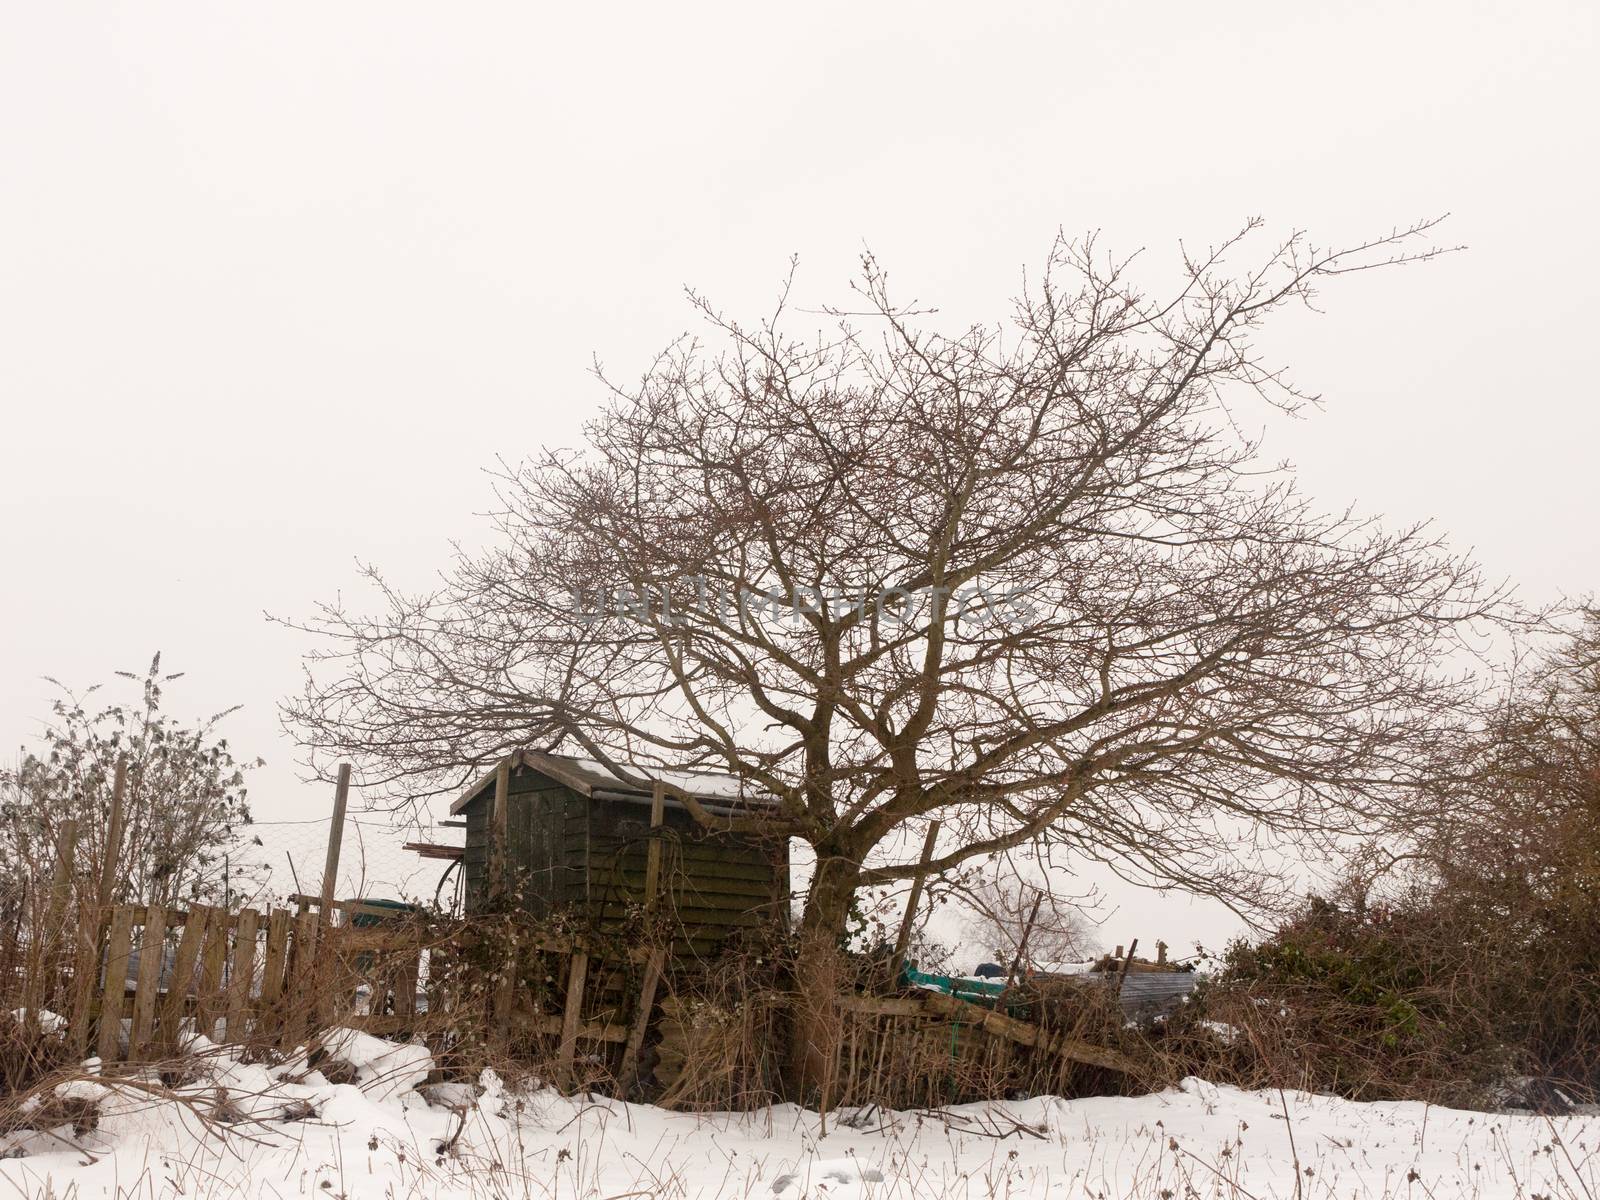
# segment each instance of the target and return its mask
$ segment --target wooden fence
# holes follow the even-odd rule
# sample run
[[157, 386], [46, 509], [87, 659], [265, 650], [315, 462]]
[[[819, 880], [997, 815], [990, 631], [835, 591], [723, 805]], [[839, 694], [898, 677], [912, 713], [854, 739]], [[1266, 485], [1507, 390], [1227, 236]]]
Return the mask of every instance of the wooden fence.
[[637, 1076], [667, 959], [664, 950], [604, 948], [530, 927], [523, 919], [428, 921], [353, 901], [332, 905], [337, 918], [325, 919], [310, 906], [229, 912], [216, 907], [119, 906], [100, 916], [86, 910], [74, 929], [70, 910], [55, 938], [10, 938], [0, 999], [31, 1015], [50, 1011], [65, 1019], [65, 1038], [74, 1055], [97, 1054], [104, 1063], [150, 1063], [174, 1057], [190, 1032], [216, 1042], [289, 1051], [332, 1024], [389, 1036], [422, 1035], [444, 1059], [477, 1054], [535, 1062], [579, 1082], [578, 1064], [630, 1086]]
[[[766, 1102], [778, 1092], [789, 997], [764, 988], [707, 995], [693, 971], [670, 966], [663, 950], [563, 938], [519, 920], [424, 922], [353, 902], [334, 906], [341, 919], [325, 920], [315, 910], [121, 907], [79, 927], [77, 943], [48, 950], [23, 1005], [66, 1017], [65, 1037], [75, 1056], [96, 1053], [105, 1063], [154, 1064], [177, 1057], [190, 1031], [215, 1042], [288, 1053], [331, 1025], [349, 1026], [386, 1036], [422, 1036], [445, 1068], [514, 1060], [569, 1086], [599, 1083], [676, 1107], [730, 1107]], [[1064, 1029], [1051, 1029], [940, 993], [920, 991], [902, 996], [844, 995], [835, 1000], [836, 1066], [820, 1100], [829, 1107], [874, 1102], [909, 1107], [970, 1099], [1019, 1087], [1061, 1091], [1082, 1071], [1133, 1072], [1133, 1063]]]
[[[104, 1063], [150, 1064], [175, 1057], [189, 1031], [213, 1041], [287, 1053], [335, 1024], [383, 1035], [422, 1036], [444, 1069], [470, 1073], [485, 1063], [516, 1061], [570, 1086], [593, 1082], [685, 1107], [735, 1107], [773, 1099], [792, 998], [774, 990], [778, 974], [770, 961], [753, 975], [705, 971], [706, 962], [670, 959], [671, 895], [661, 887], [660, 842], [650, 842], [643, 909], [633, 919], [630, 943], [559, 936], [522, 914], [501, 913], [444, 921], [359, 902], [332, 902], [330, 884], [338, 857], [337, 836], [330, 842], [323, 894], [293, 897], [297, 910], [112, 905], [114, 857], [93, 878], [74, 872], [75, 822], [66, 821], [51, 877], [29, 882], [23, 907], [0, 914], [0, 1012], [20, 1007], [23, 1026], [47, 1009], [63, 1017], [65, 1049], [77, 1058], [96, 1053]], [[846, 995], [834, 999], [834, 1068], [821, 1103], [909, 1105], [981, 1098], [1018, 1087], [1061, 1090], [1076, 1070], [1134, 1073], [1134, 1063], [1068, 1029], [1053, 1029], [930, 991], [898, 996]], [[105, 845], [118, 845], [123, 772], [119, 769]], [[341, 769], [334, 828], [340, 824], [350, 773]], [[902, 961], [909, 918], [894, 958]]]
[[93, 1050], [104, 1061], [157, 1059], [176, 1050], [184, 1027], [217, 1041], [269, 1040], [283, 1045], [305, 1036], [322, 1020], [340, 1018], [376, 1025], [386, 1016], [403, 1020], [417, 1011], [419, 973], [427, 961], [415, 933], [325, 923], [315, 912], [245, 908], [235, 913], [196, 904], [186, 910], [152, 906], [117, 906], [102, 916], [83, 913], [76, 928], [38, 954], [47, 971], [26, 991], [25, 1008], [53, 1010], [66, 1019], [69, 1039], [77, 1051]]

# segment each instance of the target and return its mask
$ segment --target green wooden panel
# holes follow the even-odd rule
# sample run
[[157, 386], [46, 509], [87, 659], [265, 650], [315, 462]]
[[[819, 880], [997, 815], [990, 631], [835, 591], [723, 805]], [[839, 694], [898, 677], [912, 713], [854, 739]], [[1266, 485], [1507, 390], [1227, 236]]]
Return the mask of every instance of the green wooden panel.
[[[675, 924], [691, 930], [756, 928], [774, 921], [773, 913], [750, 910], [693, 909], [681, 907], [675, 910]], [[630, 918], [630, 911], [625, 905], [608, 903], [600, 907], [600, 917], [601, 921], [622, 920]]]
[[466, 847], [462, 864], [465, 905], [469, 912], [477, 908], [482, 898], [485, 881], [487, 831], [486, 827], [487, 807], [480, 795], [469, 802], [460, 813], [466, 820]]
[[[627, 900], [642, 901], [645, 868], [651, 837], [648, 802], [592, 801], [538, 773], [521, 767], [512, 774], [508, 815], [508, 863], [522, 887], [522, 903], [541, 916], [574, 905], [609, 923], [625, 914]], [[664, 814], [663, 881], [680, 909], [739, 927], [768, 918], [757, 909], [773, 910], [775, 898], [787, 889], [788, 869], [786, 847], [704, 830], [686, 811], [671, 808]], [[466, 847], [462, 866], [469, 910], [481, 902], [487, 880], [488, 826], [493, 799], [492, 781], [465, 805]]]

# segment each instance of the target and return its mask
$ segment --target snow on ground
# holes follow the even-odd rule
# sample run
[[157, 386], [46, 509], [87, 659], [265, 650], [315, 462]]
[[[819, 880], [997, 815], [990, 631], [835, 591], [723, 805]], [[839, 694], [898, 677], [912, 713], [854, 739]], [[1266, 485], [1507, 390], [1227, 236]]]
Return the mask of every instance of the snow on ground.
[[1139, 1098], [1035, 1099], [914, 1113], [868, 1110], [819, 1116], [787, 1105], [737, 1116], [682, 1114], [544, 1090], [512, 1095], [488, 1072], [480, 1089], [444, 1084], [413, 1091], [426, 1051], [339, 1035], [343, 1071], [306, 1071], [304, 1060], [273, 1069], [240, 1063], [207, 1046], [206, 1067], [184, 1089], [194, 1100], [227, 1092], [231, 1124], [206, 1123], [195, 1108], [129, 1086], [83, 1080], [67, 1085], [71, 1094], [100, 1100], [100, 1127], [76, 1139], [70, 1128], [1, 1138], [0, 1195], [90, 1198], [221, 1197], [530, 1197], [580, 1200], [745, 1197], [767, 1200], [1126, 1198], [1472, 1198], [1600, 1197], [1600, 1115], [1558, 1118], [1461, 1112], [1412, 1104], [1360, 1104], [1319, 1096], [1239, 1091], [1189, 1079], [1180, 1088]]

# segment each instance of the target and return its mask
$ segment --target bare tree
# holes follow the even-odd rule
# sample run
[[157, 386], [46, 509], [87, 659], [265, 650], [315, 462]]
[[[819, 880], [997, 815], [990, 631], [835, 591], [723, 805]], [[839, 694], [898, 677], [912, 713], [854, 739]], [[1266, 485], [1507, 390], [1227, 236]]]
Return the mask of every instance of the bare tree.
[[1407, 820], [1428, 759], [1416, 751], [1450, 736], [1473, 688], [1443, 668], [1469, 623], [1495, 613], [1505, 598], [1425, 526], [1390, 530], [1348, 513], [1325, 514], [1296, 492], [1287, 468], [1269, 469], [1240, 427], [1255, 403], [1296, 411], [1308, 401], [1252, 343], [1265, 317], [1341, 274], [1431, 258], [1428, 221], [1344, 250], [1322, 250], [1297, 233], [1237, 269], [1258, 234], [1255, 221], [1217, 248], [1184, 258], [1174, 293], [1152, 300], [1090, 240], [1058, 242], [1006, 325], [943, 335], [920, 328], [925, 315], [894, 302], [879, 264], [866, 257], [852, 310], [827, 310], [825, 332], [799, 337], [788, 302], [751, 328], [690, 294], [714, 341], [677, 341], [633, 385], [614, 384], [581, 452], [551, 451], [501, 474], [497, 545], [459, 556], [432, 592], [405, 595], [369, 569], [383, 608], [372, 617], [334, 602], [301, 626], [325, 636], [286, 718], [319, 760], [360, 755], [367, 782], [415, 796], [441, 792], [512, 747], [566, 748], [609, 763], [716, 768], [779, 800], [775, 809], [734, 819], [742, 829], [809, 842], [818, 856], [800, 930], [818, 955], [839, 940], [856, 890], [912, 876], [920, 827], [943, 819], [935, 873], [1026, 843], [1078, 852], [1141, 882], [1176, 885], [1246, 906], [1272, 884], [1271, 843], [1378, 833]]
[[1080, 961], [1093, 953], [1097, 946], [1094, 928], [1080, 904], [1060, 893], [1060, 887], [1047, 879], [1032, 880], [984, 873], [962, 890], [961, 899], [966, 912], [965, 931], [972, 943], [1007, 968], [1017, 959], [1024, 968]]

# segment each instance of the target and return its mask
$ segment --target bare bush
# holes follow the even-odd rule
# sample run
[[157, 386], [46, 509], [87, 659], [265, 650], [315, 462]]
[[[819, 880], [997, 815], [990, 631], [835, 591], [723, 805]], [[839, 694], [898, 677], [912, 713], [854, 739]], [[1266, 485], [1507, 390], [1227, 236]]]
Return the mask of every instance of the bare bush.
[[1374, 849], [1362, 871], [1330, 898], [1313, 900], [1260, 944], [1232, 947], [1224, 970], [1193, 1013], [1235, 1028], [1239, 1035], [1220, 1052], [1208, 1026], [1169, 1029], [1169, 1051], [1193, 1055], [1196, 1066], [1245, 1083], [1295, 1083], [1366, 1099], [1401, 1098], [1481, 1105], [1503, 1100], [1527, 1077], [1577, 1098], [1600, 1097], [1600, 615], [1591, 609], [1578, 629], [1553, 652], [1527, 667], [1472, 753], [1440, 770], [1439, 817], [1401, 852]]
[[[136, 701], [91, 708], [98, 686], [77, 696], [64, 688], [53, 706], [43, 749], [25, 754], [16, 768], [0, 772], [0, 904], [20, 913], [26, 886], [52, 880], [66, 822], [75, 823], [74, 870], [86, 880], [109, 879], [112, 891], [102, 901], [170, 904], [221, 898], [224, 850], [236, 827], [250, 822], [243, 772], [254, 764], [238, 762], [216, 728], [228, 713], [185, 727], [162, 709], [165, 687], [182, 675], [161, 673], [159, 653], [143, 675], [117, 672], [139, 686]], [[121, 836], [110, 871], [105, 864], [112, 793], [119, 762], [126, 764], [127, 778]]]

